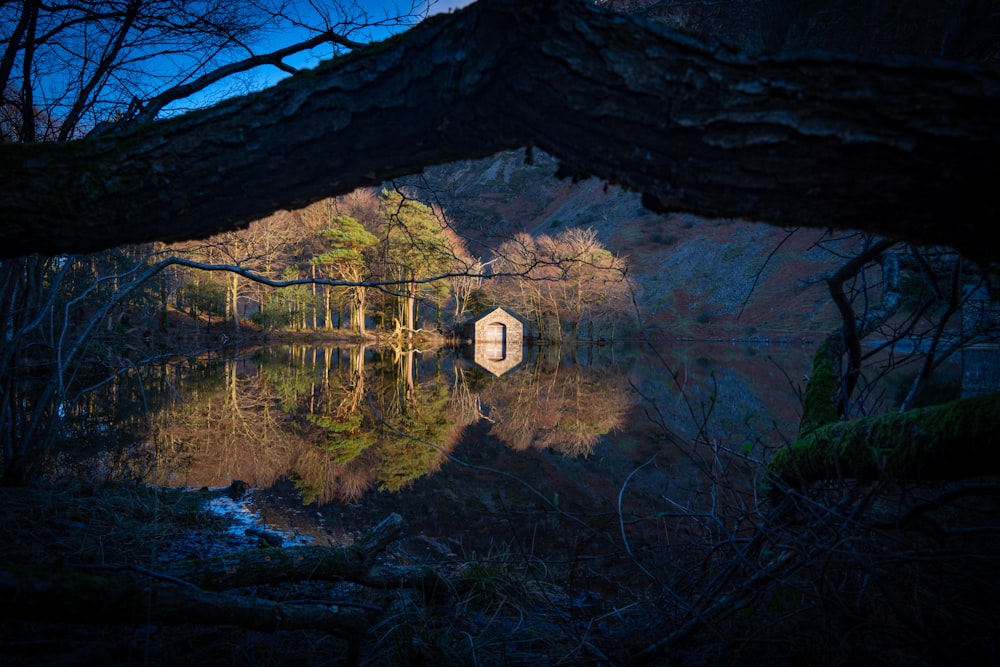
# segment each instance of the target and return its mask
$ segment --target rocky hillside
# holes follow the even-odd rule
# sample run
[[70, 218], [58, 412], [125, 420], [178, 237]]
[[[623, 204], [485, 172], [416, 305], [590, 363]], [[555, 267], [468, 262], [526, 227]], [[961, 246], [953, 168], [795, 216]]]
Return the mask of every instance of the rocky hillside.
[[[688, 215], [660, 216], [642, 208], [639, 195], [593, 180], [575, 182], [553, 178], [557, 165], [550, 156], [536, 154], [528, 165], [523, 152], [510, 152], [486, 159], [436, 167], [408, 184], [421, 187], [424, 195], [435, 197], [470, 240], [473, 251], [484, 258], [495, 243], [514, 232], [553, 233], [570, 226], [593, 227], [610, 250], [629, 258], [645, 333], [663, 338], [796, 340], [824, 335], [839, 324], [822, 280], [839, 264], [836, 255], [815, 245], [822, 235], [806, 230], [794, 232], [740, 220], [707, 220]], [[1000, 15], [992, 2], [907, 2], [903, 0], [738, 0], [728, 2], [676, 0], [594, 0], [605, 8], [651, 20], [721, 48], [730, 48], [752, 56], [771, 57], [816, 51], [865, 57], [898, 56], [990, 61], [1000, 59]], [[834, 246], [848, 256], [858, 241], [846, 238]]]
[[423, 176], [399, 184], [418, 189], [420, 196], [436, 201], [469, 241], [470, 248], [479, 256], [489, 257], [489, 248], [515, 232], [554, 233], [571, 226], [595, 229], [608, 250], [628, 258], [645, 333], [660, 338], [732, 339], [798, 342], [802, 338], [816, 339], [838, 324], [823, 281], [838, 261], [831, 253], [815, 246], [821, 235], [813, 231], [800, 230], [796, 232], [741, 220], [708, 220], [685, 214], [667, 216], [651, 213], [641, 206], [640, 195], [593, 179], [576, 182], [555, 178], [556, 160], [536, 151], [529, 165], [523, 152], [508, 152], [483, 160], [462, 162], [429, 169]]

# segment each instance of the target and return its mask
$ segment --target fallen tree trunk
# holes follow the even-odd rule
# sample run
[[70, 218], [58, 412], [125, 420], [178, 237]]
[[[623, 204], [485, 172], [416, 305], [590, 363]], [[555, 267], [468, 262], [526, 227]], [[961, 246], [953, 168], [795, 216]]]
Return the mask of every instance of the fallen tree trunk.
[[344, 580], [383, 590], [403, 588], [419, 589], [430, 598], [448, 595], [450, 591], [449, 582], [431, 567], [413, 567], [375, 563], [376, 556], [403, 534], [404, 522], [398, 514], [392, 514], [351, 546], [335, 548], [313, 546], [259, 549], [201, 559], [171, 563], [160, 569], [162, 573], [208, 590], [223, 590], [248, 586], [308, 580]]
[[423, 22], [403, 35], [305, 71], [269, 89], [200, 111], [63, 144], [0, 145], [0, 256], [92, 251], [124, 243], [189, 239], [241, 227], [280, 208], [298, 208], [316, 200], [419, 171], [423, 167], [525, 146], [538, 147], [557, 157], [569, 175], [595, 175], [645, 194], [644, 203], [657, 210], [691, 211], [708, 217], [739, 217], [785, 225], [860, 229], [916, 243], [949, 245], [982, 263], [1000, 261], [1000, 249], [989, 240], [1000, 206], [994, 193], [1000, 170], [1000, 71], [968, 64], [907, 60], [872, 62], [826, 54], [754, 60], [706, 45], [664, 27], [608, 14], [577, 0], [489, 0]]
[[339, 604], [296, 604], [203, 590], [191, 585], [127, 571], [83, 569], [66, 566], [0, 566], [0, 617], [94, 624], [137, 623], [230, 625], [264, 631], [315, 629], [355, 638], [362, 636], [370, 624], [370, 610]]
[[1000, 394], [991, 394], [901, 413], [894, 413], [827, 424], [801, 434], [795, 442], [775, 453], [769, 464], [770, 471], [779, 483], [773, 486], [778, 491], [785, 486], [800, 488], [807, 482], [842, 479], [953, 480], [1000, 473], [1000, 432], [995, 421], [1000, 412]]
[[326, 547], [307, 546], [303, 547], [269, 548], [168, 564], [161, 572], [209, 590], [224, 590], [249, 586], [311, 580], [348, 581], [383, 590], [410, 588], [420, 590], [429, 597], [447, 596], [450, 591], [449, 583], [432, 568], [369, 563], [361, 559], [354, 548], [333, 549]]
[[404, 521], [398, 514], [392, 514], [351, 546], [339, 548], [311, 547], [255, 550], [224, 556], [166, 564], [155, 572], [128, 565], [84, 565], [74, 566], [0, 565], [0, 617], [83, 623], [142, 623], [231, 625], [265, 631], [311, 629], [333, 632], [349, 638], [359, 638], [371, 624], [372, 606], [334, 600], [324, 603], [278, 602], [220, 591], [248, 586], [310, 580], [346, 580], [381, 589], [418, 588], [429, 596], [447, 594], [451, 587], [434, 569], [377, 564], [376, 556], [403, 533]]

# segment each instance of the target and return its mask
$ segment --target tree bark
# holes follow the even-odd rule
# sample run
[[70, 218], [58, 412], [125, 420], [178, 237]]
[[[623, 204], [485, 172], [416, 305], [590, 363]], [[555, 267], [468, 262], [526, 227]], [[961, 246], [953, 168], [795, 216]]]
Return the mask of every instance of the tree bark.
[[308, 547], [254, 550], [205, 559], [169, 563], [154, 572], [128, 566], [45, 566], [0, 564], [0, 617], [93, 623], [188, 623], [225, 624], [268, 631], [306, 629], [331, 631], [358, 637], [369, 627], [371, 607], [333, 600], [326, 604], [279, 603], [257, 598], [222, 593], [229, 589], [307, 580], [347, 580], [382, 589], [419, 588], [429, 597], [449, 595], [452, 586], [431, 567], [410, 567], [376, 563], [376, 556], [403, 534], [404, 520], [393, 513], [351, 546], [342, 548]]
[[1000, 412], [1000, 393], [973, 398], [961, 399], [948, 404], [828, 424], [801, 434], [797, 440], [774, 454], [769, 464], [770, 470], [781, 483], [771, 486], [779, 491], [786, 485], [796, 488], [807, 482], [844, 479], [949, 480], [1000, 474], [1000, 432], [996, 427], [996, 417]]
[[208, 591], [175, 582], [159, 580], [134, 573], [79, 569], [67, 566], [11, 566], [0, 567], [0, 617], [61, 622], [107, 624], [117, 623], [134, 624], [153, 622], [168, 625], [187, 624], [229, 625], [265, 631], [313, 629], [359, 637], [368, 629], [370, 610], [343, 604], [307, 604], [281, 603], [258, 598]]
[[538, 147], [560, 158], [566, 175], [595, 175], [644, 193], [651, 209], [695, 212], [708, 217], [742, 217], [783, 225], [863, 229], [916, 243], [950, 245], [980, 263], [1000, 262], [1000, 246], [988, 240], [1000, 206], [994, 192], [1000, 170], [1000, 71], [974, 65], [900, 59], [877, 62], [820, 55], [755, 60], [707, 47], [665, 27], [612, 15], [576, 0], [481, 0], [465, 10], [428, 19], [403, 35], [324, 64], [264, 91], [174, 118], [64, 144], [9, 144], [0, 148], [0, 256], [90, 251], [128, 242], [188, 239], [241, 227], [280, 208], [297, 208], [321, 198], [419, 171], [422, 167], [524, 146]]
[[312, 546], [260, 549], [202, 559], [174, 562], [162, 568], [162, 573], [208, 590], [224, 590], [249, 586], [309, 580], [346, 580], [379, 589], [415, 588], [429, 597], [447, 596], [451, 589], [449, 583], [433, 568], [404, 566], [376, 563], [375, 558], [387, 545], [401, 537], [404, 527], [403, 519], [397, 514], [392, 514], [356, 543], [348, 547], [332, 548]]

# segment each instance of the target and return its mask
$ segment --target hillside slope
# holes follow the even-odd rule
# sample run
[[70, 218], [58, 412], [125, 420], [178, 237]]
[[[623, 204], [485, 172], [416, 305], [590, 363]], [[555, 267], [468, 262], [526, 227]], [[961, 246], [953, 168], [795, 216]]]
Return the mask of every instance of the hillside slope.
[[644, 333], [655, 338], [730, 339], [792, 341], [824, 335], [839, 324], [823, 281], [839, 262], [830, 252], [814, 246], [823, 234], [810, 230], [790, 231], [744, 220], [708, 220], [689, 215], [659, 215], [642, 208], [639, 193], [628, 192], [593, 178], [577, 182], [555, 178], [556, 160], [536, 151], [529, 165], [523, 152], [507, 152], [482, 160], [461, 162], [428, 169], [423, 175], [396, 184], [416, 189], [418, 196], [438, 203], [477, 256], [487, 258], [491, 248], [514, 233], [553, 234], [568, 227], [593, 228], [610, 251], [628, 258]]

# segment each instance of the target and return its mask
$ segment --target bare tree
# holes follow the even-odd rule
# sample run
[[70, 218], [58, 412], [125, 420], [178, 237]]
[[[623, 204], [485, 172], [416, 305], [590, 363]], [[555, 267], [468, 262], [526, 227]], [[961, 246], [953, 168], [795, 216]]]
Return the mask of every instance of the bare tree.
[[[861, 655], [871, 660], [978, 664], [996, 656], [995, 483], [911, 485], [920, 474], [961, 477], [995, 473], [997, 396], [903, 414], [838, 421], [855, 413], [863, 384], [861, 337], [879, 326], [910, 330], [906, 319], [893, 321], [901, 252], [891, 252], [896, 238], [951, 245], [993, 271], [999, 254], [989, 232], [996, 219], [997, 86], [995, 71], [959, 65], [876, 63], [831, 57], [750, 61], [646, 24], [609, 18], [568, 1], [530, 4], [495, 1], [425, 26], [405, 38], [327, 69], [336, 84], [318, 74], [215, 110], [66, 146], [67, 151], [5, 147], [3, 199], [13, 222], [9, 254], [31, 249], [56, 251], [87, 241], [83, 236], [110, 220], [109, 232], [90, 243], [105, 245], [147, 233], [126, 228], [135, 212], [149, 208], [154, 195], [138, 203], [119, 200], [166, 191], [179, 200], [154, 211], [153, 236], [204, 234], [238, 226], [281, 203], [313, 199], [417, 168], [420, 165], [512, 145], [537, 143], [561, 157], [568, 173], [594, 172], [648, 192], [647, 203], [716, 215], [746, 215], [786, 224], [866, 228], [877, 235], [830, 280], [834, 299], [845, 299], [844, 330], [823, 352], [848, 358], [846, 372], [831, 372], [833, 391], [805, 419], [791, 446], [765, 463], [713, 435], [707, 419], [697, 419], [693, 442], [678, 444], [705, 475], [698, 501], [685, 506], [665, 498], [665, 510], [655, 516], [630, 516], [625, 510], [633, 470], [622, 482], [618, 512], [620, 539], [644, 583], [634, 622], [650, 640], [619, 662], [719, 662], [733, 655], [843, 662]], [[61, 361], [75, 356], [79, 339], [47, 326], [54, 296], [20, 289], [23, 274], [58, 285], [69, 278], [67, 258], [3, 263], [5, 323], [15, 317], [15, 337], [43, 331]], [[412, 367], [400, 356], [399, 381], [379, 404], [403, 417], [414, 401]], [[207, 188], [212, 197], [268, 180], [272, 188], [233, 213], [198, 193]], [[28, 399], [38, 410], [31, 415], [56, 415], [65, 394], [66, 365], [42, 395]], [[958, 301], [958, 280], [930, 280], [940, 297], [936, 322], [947, 322]], [[287, 145], [289, 135], [308, 145], [286, 161], [257, 167], [259, 155]], [[877, 303], [864, 304], [865, 289], [850, 289], [878, 272], [884, 285]], [[106, 275], [120, 290], [145, 277], [138, 268]], [[406, 482], [416, 471], [382, 468], [387, 487]], [[592, 634], [575, 643], [571, 657], [584, 650], [611, 663], [591, 641]], [[66, 239], [28, 235], [30, 215], [44, 231], [66, 230]], [[757, 492], [759, 482], [779, 486], [773, 507]], [[641, 546], [634, 540], [644, 525], [655, 524], [654, 538]], [[199, 266], [250, 277], [248, 269], [233, 265]], [[441, 424], [408, 423], [441, 437]], [[95, 192], [96, 173], [111, 182], [108, 192]], [[396, 120], [399, 134], [390, 138], [377, 131]], [[266, 128], [247, 141], [242, 133], [257, 122]], [[809, 387], [831, 389], [814, 371]], [[315, 82], [337, 88], [333, 103]], [[306, 285], [258, 277], [263, 284]], [[532, 108], [524, 109], [525, 92], [532, 92]], [[963, 273], [961, 263], [952, 263], [952, 277]], [[8, 428], [35, 429], [30, 420]], [[931, 261], [927, 255], [915, 258], [914, 267]], [[398, 110], [402, 90], [410, 107]], [[96, 159], [79, 170], [80, 156]], [[232, 146], [246, 148], [246, 156], [232, 154]], [[334, 169], [329, 156], [346, 156]], [[31, 15], [20, 34], [31, 35]], [[68, 198], [52, 194], [64, 184]]]
[[[291, 56], [336, 54], [360, 46], [378, 31], [403, 27], [419, 19], [427, 7], [416, 2], [391, 15], [369, 15], [359, 4], [337, 3], [326, 5], [269, 0], [249, 4], [222, 0], [182, 3], [165, 0], [50, 4], [29, 0], [0, 4], [0, 135], [11, 145], [64, 141], [85, 135], [98, 137], [129, 121], [147, 122], [157, 116], [176, 114], [183, 99], [192, 107], [248, 88], [237, 76], [265, 65], [289, 74], [298, 69], [287, 62]], [[8, 482], [29, 478], [57, 435], [60, 420], [87, 382], [79, 372], [81, 362], [102, 349], [91, 346], [93, 332], [145, 288], [138, 282], [176, 265], [145, 248], [112, 252], [109, 259], [70, 255], [48, 258], [28, 256], [0, 260], [0, 299], [4, 305], [5, 338], [0, 357], [0, 373], [6, 386], [0, 397], [0, 438], [3, 444], [3, 476]], [[225, 302], [231, 322], [239, 322], [240, 272], [252, 267], [267, 274], [275, 243], [244, 232], [203, 251], [213, 255], [208, 261], [237, 268], [228, 274]], [[274, 49], [276, 31], [292, 28], [292, 41]], [[106, 359], [98, 361], [118, 373], [121, 360]], [[50, 376], [43, 382], [37, 376], [40, 367]], [[140, 215], [132, 223], [142, 227], [147, 219]]]
[[[299, 69], [287, 63], [289, 57], [305, 54], [327, 57], [358, 47], [369, 41], [375, 29], [408, 26], [424, 15], [425, 7], [416, 1], [392, 14], [372, 15], [355, 2], [320, 5], [282, 0], [260, 0], [251, 4], [222, 0], [178, 4], [167, 0], [108, 2], [72, 2], [53, 5], [32, 0], [0, 7], [0, 25], [11, 26], [0, 68], [0, 89], [3, 104], [16, 110], [19, 121], [12, 129], [20, 142], [52, 137], [64, 140], [85, 134], [105, 123], [110, 126], [136, 118], [150, 121], [167, 108], [200, 93], [203, 101], [188, 104], [197, 105], [259, 84], [234, 81], [234, 77], [267, 65], [289, 75]], [[269, 50], [273, 41], [290, 41], [281, 33], [299, 36], [299, 41]], [[212, 86], [219, 90], [205, 94]]]
[[586, 326], [591, 340], [596, 327], [629, 310], [626, 260], [606, 250], [592, 229], [571, 228], [553, 236], [519, 234], [499, 246], [492, 264], [497, 276], [486, 289], [494, 302], [512, 304], [534, 323], [541, 338], [560, 340], [567, 336], [575, 339], [582, 338], [581, 327]]

